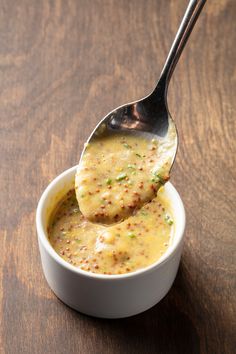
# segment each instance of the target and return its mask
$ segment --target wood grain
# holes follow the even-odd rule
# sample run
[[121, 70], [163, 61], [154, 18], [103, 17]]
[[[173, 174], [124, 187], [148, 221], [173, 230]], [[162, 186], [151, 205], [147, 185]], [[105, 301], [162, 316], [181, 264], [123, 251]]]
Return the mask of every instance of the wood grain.
[[235, 209], [236, 191], [235, 80], [236, 2], [232, 0], [208, 1], [175, 72], [169, 91], [169, 106], [180, 132], [180, 146], [172, 178], [184, 201], [187, 213], [187, 225], [184, 251], [178, 276], [170, 292], [157, 306], [141, 315], [122, 320], [102, 320], [86, 317], [66, 307], [52, 294], [43, 276], [40, 263], [34, 220], [37, 202], [43, 190], [55, 176], [78, 161], [84, 141], [98, 120], [114, 107], [146, 95], [154, 86], [186, 5], [187, 0], [115, 0], [0, 0], [0, 138], [1, 150], [0, 189], [1, 197], [0, 220], [1, 225], [0, 290], [1, 321], [0, 352], [4, 354], [79, 353], [104, 354], [117, 353], [196, 353], [233, 354], [236, 346], [234, 336], [236, 328], [235, 275]]

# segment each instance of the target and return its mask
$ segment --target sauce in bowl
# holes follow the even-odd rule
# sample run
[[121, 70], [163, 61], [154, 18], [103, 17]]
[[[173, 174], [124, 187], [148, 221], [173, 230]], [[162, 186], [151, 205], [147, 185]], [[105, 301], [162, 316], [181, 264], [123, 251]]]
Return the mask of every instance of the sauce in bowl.
[[105, 274], [120, 274], [132, 272], [145, 267], [157, 261], [167, 249], [171, 242], [174, 230], [174, 225], [170, 206], [165, 194], [165, 189], [164, 187], [159, 190], [158, 195], [149, 203], [145, 205], [132, 216], [122, 222], [109, 226], [93, 223], [87, 220], [81, 213], [79, 209], [74, 190], [71, 190], [60, 202], [52, 214], [48, 230], [48, 235], [50, 243], [57, 253], [66, 261], [79, 268], [89, 272]]

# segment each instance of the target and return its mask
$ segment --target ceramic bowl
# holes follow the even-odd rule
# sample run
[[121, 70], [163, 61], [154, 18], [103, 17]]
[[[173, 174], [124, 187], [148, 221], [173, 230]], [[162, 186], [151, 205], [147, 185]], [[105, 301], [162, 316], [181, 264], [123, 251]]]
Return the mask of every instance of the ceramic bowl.
[[156, 262], [149, 266], [131, 273], [116, 275], [107, 275], [90, 273], [79, 269], [63, 260], [54, 250], [49, 242], [47, 235], [47, 228], [50, 215], [60, 199], [74, 186], [74, 179], [77, 166], [74, 166], [61, 174], [52, 181], [43, 193], [38, 204], [36, 215], [36, 223], [42, 266], [45, 277], [50, 287], [59, 299], [69, 306], [78, 311], [92, 316], [106, 318], [119, 318], [131, 316], [142, 312], [150, 308], [159, 302], [167, 293], [171, 287], [176, 276], [179, 265], [182, 250], [185, 225], [185, 212], [183, 204], [179, 195], [173, 185], [169, 181], [165, 185], [165, 192], [170, 201], [173, 216], [175, 223], [175, 229], [173, 239], [171, 244], [164, 255]]

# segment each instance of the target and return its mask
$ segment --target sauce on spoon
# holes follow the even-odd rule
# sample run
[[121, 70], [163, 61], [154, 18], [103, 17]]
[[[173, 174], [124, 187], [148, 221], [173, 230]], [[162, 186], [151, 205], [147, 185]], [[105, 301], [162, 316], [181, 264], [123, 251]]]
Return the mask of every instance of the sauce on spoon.
[[176, 132], [174, 125], [169, 127], [168, 139], [154, 138], [150, 139], [150, 136], [146, 136], [130, 134], [113, 134], [105, 135], [101, 134], [96, 137], [87, 145], [78, 167], [75, 179], [75, 190], [80, 209], [83, 215], [89, 220], [93, 222], [107, 224], [112, 224], [125, 219], [133, 214], [145, 204], [151, 201], [156, 195], [158, 190], [169, 178], [169, 172], [172, 160], [172, 149], [175, 149], [173, 136]]

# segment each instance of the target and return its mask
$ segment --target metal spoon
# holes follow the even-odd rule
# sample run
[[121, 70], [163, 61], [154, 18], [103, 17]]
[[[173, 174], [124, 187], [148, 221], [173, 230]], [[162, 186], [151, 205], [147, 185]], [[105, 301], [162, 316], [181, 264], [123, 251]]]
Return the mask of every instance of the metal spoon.
[[[156, 87], [153, 92], [143, 99], [123, 105], [117, 108], [104, 117], [95, 128], [87, 141], [88, 144], [95, 137], [102, 133], [109, 134], [113, 132], [125, 131], [127, 132], [150, 133], [157, 138], [161, 139], [162, 143], [167, 142], [167, 148], [169, 145], [170, 165], [171, 169], [177, 152], [178, 140], [176, 126], [169, 112], [167, 102], [167, 94], [168, 86], [176, 65], [193, 28], [204, 5], [207, 0], [190, 0], [189, 4], [187, 8], [179, 28], [167, 58]], [[83, 156], [84, 149], [81, 156]]]

